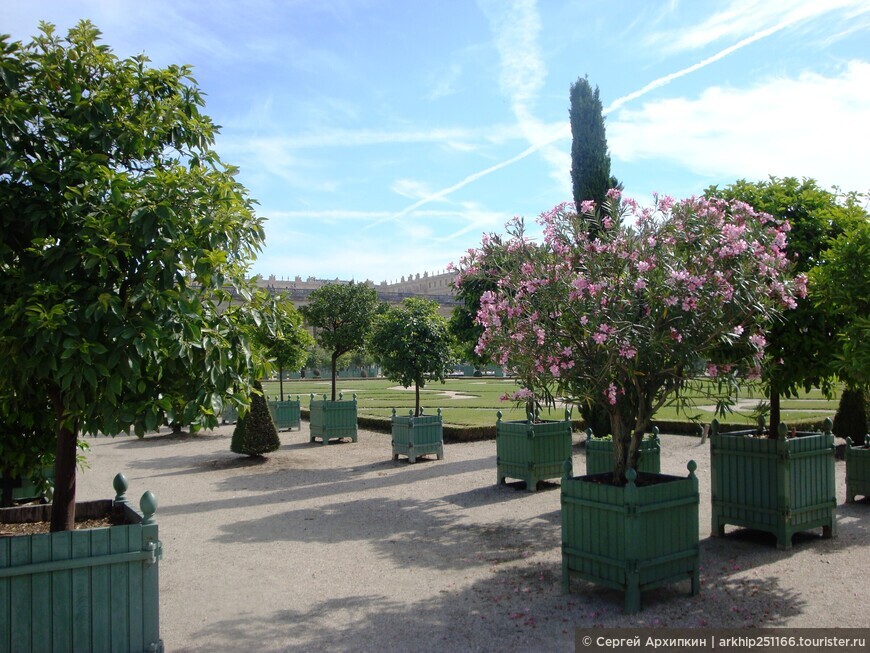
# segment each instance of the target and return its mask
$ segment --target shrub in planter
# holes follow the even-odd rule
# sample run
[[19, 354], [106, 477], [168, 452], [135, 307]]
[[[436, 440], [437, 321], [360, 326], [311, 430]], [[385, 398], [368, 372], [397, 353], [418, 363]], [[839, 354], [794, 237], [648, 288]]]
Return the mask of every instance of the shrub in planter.
[[343, 394], [339, 393], [338, 400], [334, 401], [328, 400], [325, 394], [322, 399], [316, 399], [314, 394], [310, 395], [309, 417], [310, 423], [310, 442], [315, 442], [317, 438], [321, 438], [321, 444], [326, 445], [331, 439], [350, 438], [353, 442], [357, 442], [357, 399], [354, 393], [351, 400], [343, 400]]
[[538, 482], [553, 478], [559, 478], [562, 474], [562, 466], [566, 458], [571, 458], [572, 430], [570, 411], [566, 409], [564, 421], [542, 420], [536, 415], [529, 414], [527, 420], [512, 421], [502, 421], [502, 411], [497, 411], [496, 436], [497, 468], [497, 482], [502, 485], [507, 477], [520, 479], [525, 482], [527, 491], [536, 491]]
[[279, 449], [281, 445], [277, 430], [264, 397], [260, 382], [254, 383], [255, 391], [251, 396], [250, 409], [238, 421], [233, 432], [231, 443], [231, 452], [256, 457]]
[[[764, 328], [805, 293], [806, 278], [789, 279], [786, 249], [787, 226], [741, 202], [693, 198], [676, 203], [670, 198], [657, 198], [654, 206], [645, 208], [611, 188], [601, 206], [585, 200], [576, 212], [563, 204], [539, 217], [544, 239], [529, 239], [521, 218], [509, 223], [507, 236], [488, 234], [480, 247], [463, 258], [455, 281], [460, 290], [466, 284], [496, 289], [483, 293], [477, 319], [484, 329], [476, 351], [511, 369], [535, 400], [550, 400], [555, 394], [576, 405], [605, 404], [609, 413], [613, 450], [611, 472], [598, 478], [610, 478], [610, 486], [601, 486], [603, 494], [624, 491], [636, 476], [641, 446], [654, 412], [675, 397], [687, 403], [693, 367], [699, 357], [711, 361], [708, 375], [736, 381], [738, 372], [758, 376], [765, 346]], [[614, 557], [627, 538], [645, 539], [647, 535], [627, 523], [594, 529]], [[574, 567], [570, 555], [584, 546], [572, 539], [586, 537], [582, 529], [567, 529], [562, 554], [569, 572]], [[655, 551], [656, 557], [681, 557], [693, 548], [677, 540], [672, 551]], [[685, 565], [697, 568], [697, 549]], [[697, 499], [692, 509], [697, 537]], [[608, 583], [608, 579], [590, 576], [596, 582]]]
[[660, 474], [637, 473], [632, 469], [628, 470], [626, 485], [614, 485], [609, 473], [573, 477], [570, 459], [565, 464], [561, 487], [562, 554], [562, 593], [570, 592], [570, 578], [575, 577], [623, 591], [625, 613], [640, 611], [641, 591], [680, 581], [690, 580], [692, 596], [700, 593], [698, 516], [699, 494], [695, 461], [688, 462], [689, 475], [685, 478]]
[[711, 466], [712, 536], [723, 536], [726, 523], [772, 533], [777, 537], [777, 548], [790, 550], [794, 533], [821, 527], [826, 538], [836, 536], [835, 447], [831, 419], [826, 419], [825, 433], [793, 432], [790, 438], [786, 424], [780, 423], [778, 438], [770, 438], [759, 434], [758, 429], [720, 433], [718, 421], [713, 420], [710, 438]]
[[441, 409], [439, 408], [436, 415], [424, 415], [422, 409], [419, 415], [415, 416], [413, 411], [409, 411], [407, 416], [398, 416], [394, 407], [392, 411], [391, 429], [392, 439], [391, 443], [393, 460], [398, 460], [400, 454], [407, 456], [410, 463], [414, 463], [419, 456], [430, 454], [435, 454], [438, 460], [443, 459], [443, 426]]

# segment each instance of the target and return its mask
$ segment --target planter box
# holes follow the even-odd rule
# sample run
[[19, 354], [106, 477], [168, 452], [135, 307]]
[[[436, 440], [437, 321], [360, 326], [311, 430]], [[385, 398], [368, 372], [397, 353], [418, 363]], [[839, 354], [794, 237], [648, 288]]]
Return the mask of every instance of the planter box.
[[870, 436], [867, 436], [864, 447], [852, 447], [849, 439], [847, 437], [845, 458], [846, 464], [846, 502], [854, 502], [858, 494], [870, 499]]
[[310, 442], [314, 442], [316, 438], [321, 438], [323, 446], [327, 444], [330, 439], [350, 438], [353, 442], [357, 442], [357, 401], [355, 393], [352, 400], [342, 400], [343, 395], [339, 394], [339, 400], [335, 401], [328, 400], [324, 394], [322, 400], [317, 398], [312, 394], [310, 398]]
[[392, 459], [397, 461], [400, 455], [407, 456], [410, 463], [414, 463], [419, 455], [436, 454], [438, 460], [443, 460], [443, 429], [441, 409], [439, 408], [436, 415], [427, 415], [413, 416], [413, 411], [409, 411], [409, 416], [397, 416], [395, 407], [392, 411], [391, 431], [392, 435]]
[[284, 401], [272, 400], [268, 401], [267, 405], [278, 430], [284, 429], [301, 428], [301, 401], [297, 395], [296, 401], [289, 399]]
[[52, 496], [54, 480], [54, 466], [52, 464], [42, 467], [42, 475], [44, 479], [44, 483], [39, 484], [29, 477], [20, 477], [12, 480], [12, 497], [13, 501], [21, 502], [48, 499]]
[[238, 411], [234, 405], [224, 405], [223, 409], [221, 413], [221, 421], [223, 424], [238, 423]]
[[624, 609], [627, 614], [640, 611], [641, 591], [684, 580], [690, 581], [692, 596], [700, 593], [698, 523], [699, 493], [694, 461], [688, 462], [689, 477], [639, 473], [631, 468], [626, 474], [628, 481], [624, 487], [610, 485], [611, 473], [573, 477], [570, 457], [565, 463], [561, 487], [562, 552], [562, 591], [567, 594], [570, 590], [570, 578], [576, 577], [624, 592]]
[[497, 468], [497, 482], [502, 485], [508, 477], [524, 480], [529, 491], [536, 491], [538, 481], [561, 477], [563, 461], [571, 457], [572, 431], [570, 412], [566, 410], [566, 419], [562, 421], [535, 421], [531, 418], [525, 421], [501, 421], [502, 413], [498, 410], [496, 430]]
[[[712, 511], [711, 531], [713, 536], [723, 536], [726, 523], [775, 534], [778, 549], [790, 549], [794, 533], [821, 527], [825, 537], [836, 537], [835, 447], [833, 435], [830, 431], [830, 420], [826, 420], [826, 433], [797, 433], [796, 437], [775, 439], [747, 437], [755, 431], [718, 433], [718, 422], [713, 421], [710, 438]], [[784, 434], [787, 429], [782, 423], [779, 430]]]
[[[586, 474], [598, 474], [611, 472], [614, 466], [613, 453], [613, 444], [612, 439], [602, 439], [589, 436], [590, 432], [587, 428], [586, 453]], [[660, 455], [661, 449], [658, 428], [653, 427], [652, 437], [644, 437], [641, 443], [637, 472], [657, 473], [661, 472]]]
[[[164, 650], [159, 635], [159, 598], [158, 565], [162, 550], [153, 516], [157, 503], [150, 491], [144, 494], [140, 503], [144, 517], [126, 504], [126, 480], [119, 474], [114, 484], [118, 495], [115, 499], [76, 504], [77, 518], [97, 518], [111, 515], [119, 524], [112, 527], [0, 538], [0, 650], [18, 653], [38, 653], [46, 651], [106, 652], [126, 651], [138, 653]], [[50, 505], [0, 510], [0, 519], [4, 524], [50, 520]]]

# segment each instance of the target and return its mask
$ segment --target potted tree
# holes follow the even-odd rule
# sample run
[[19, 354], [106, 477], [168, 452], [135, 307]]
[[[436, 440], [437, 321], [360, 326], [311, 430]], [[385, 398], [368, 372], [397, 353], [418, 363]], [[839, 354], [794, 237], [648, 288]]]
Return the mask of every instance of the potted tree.
[[348, 437], [355, 442], [357, 438], [357, 408], [356, 395], [350, 400], [344, 400], [342, 395], [337, 397], [336, 388], [337, 360], [343, 355], [364, 345], [374, 317], [379, 308], [376, 291], [364, 284], [357, 284], [352, 281], [346, 284], [340, 283], [327, 284], [311, 292], [308, 305], [302, 307], [301, 311], [309, 326], [314, 328], [318, 345], [330, 352], [331, 364], [331, 398], [316, 399], [312, 393], [310, 403], [310, 438], [312, 442], [319, 438], [325, 446], [329, 440]]
[[775, 436], [764, 430], [764, 419], [760, 416], [758, 429], [721, 432], [717, 419], [712, 422], [710, 438], [711, 468], [711, 499], [712, 505], [711, 532], [714, 537], [723, 536], [726, 523], [775, 534], [778, 549], [791, 549], [793, 534], [821, 526], [825, 537], [836, 536], [835, 508], [837, 503], [835, 486], [834, 443], [831, 420], [826, 418], [823, 433], [789, 431], [782, 421]]
[[[0, 137], [6, 156], [0, 181], [0, 266], [3, 270], [0, 304], [0, 401], [27, 393], [40, 395], [29, 410], [50, 410], [55, 465], [53, 502], [49, 508], [51, 533], [23, 545], [17, 537], [3, 542], [3, 561], [23, 559], [25, 547], [34, 565], [54, 557], [77, 559], [53, 580], [53, 597], [37, 592], [38, 600], [10, 591], [17, 581], [0, 580], [0, 603], [16, 617], [0, 623], [30, 633], [51, 633], [70, 650], [123, 650], [108, 643], [115, 605], [90, 612], [82, 598], [87, 590], [109, 597], [107, 545], [114, 545], [115, 529], [95, 529], [81, 537], [74, 529], [79, 433], [150, 432], [166, 422], [176, 398], [162, 395], [163, 379], [188, 378], [189, 370], [198, 370], [197, 384], [189, 387], [183, 401], [194, 426], [215, 427], [225, 401], [245, 405], [251, 382], [265, 369], [239, 325], [244, 315], [269, 320], [255, 299], [245, 270], [264, 239], [263, 227], [244, 188], [212, 148], [218, 129], [202, 111], [203, 96], [186, 65], [152, 69], [143, 55], [121, 60], [99, 41], [99, 30], [84, 20], [60, 38], [49, 24], [29, 44], [11, 43], [0, 35], [5, 97]], [[159, 646], [156, 602], [132, 602], [130, 614], [148, 614], [154, 627], [147, 636], [117, 637], [137, 651]], [[147, 538], [152, 559], [160, 547], [144, 524], [117, 536], [142, 548]], [[84, 558], [99, 556], [100, 582], [83, 578]], [[157, 597], [156, 564], [129, 578], [131, 587], [147, 575]], [[50, 649], [41, 642], [34, 650]]]
[[[608, 407], [612, 437], [613, 462], [608, 473], [575, 476], [569, 459], [561, 483], [562, 511], [563, 590], [568, 592], [572, 575], [625, 591], [625, 611], [639, 610], [641, 590], [685, 579], [691, 581], [692, 594], [698, 592], [698, 487], [691, 461], [687, 478], [637, 471], [641, 444], [654, 412], [686, 387], [698, 355], [720, 365], [710, 370], [732, 382], [741, 368], [757, 375], [764, 345], [763, 326], [804, 291], [804, 279], [787, 279], [784, 249], [786, 226], [744, 204], [694, 198], [677, 203], [667, 197], [644, 209], [612, 188], [602, 206], [583, 201], [578, 214], [563, 204], [539, 217], [544, 239], [537, 243], [528, 238], [521, 218], [509, 223], [507, 236], [489, 235], [462, 260], [456, 284], [483, 276], [496, 280], [498, 291], [484, 293], [478, 318], [484, 329], [479, 345], [503, 365], [525, 360], [524, 373], [534, 375], [537, 388], [548, 387], [573, 401], [594, 404], [602, 396]], [[505, 252], [511, 252], [512, 263], [504, 266]]]
[[398, 416], [394, 408], [392, 415], [392, 455], [394, 460], [404, 454], [412, 464], [420, 455], [435, 454], [439, 460], [443, 458], [443, 431], [441, 409], [434, 415], [423, 415], [420, 400], [420, 389], [424, 387], [427, 381], [436, 380], [443, 383], [452, 369], [454, 362], [447, 319], [438, 314], [438, 303], [420, 298], [407, 298], [398, 306], [391, 307], [377, 317], [372, 328], [368, 345], [386, 377], [407, 388], [413, 385], [415, 390], [415, 409], [406, 416]]
[[273, 329], [260, 327], [255, 330], [255, 339], [265, 350], [266, 356], [273, 360], [278, 369], [279, 393], [278, 397], [267, 401], [269, 410], [278, 429], [301, 428], [301, 402], [298, 396], [293, 400], [284, 396], [284, 370], [300, 370], [308, 358], [308, 350], [314, 343], [314, 339], [304, 326], [302, 317], [289, 299], [281, 298], [274, 302], [275, 325]]

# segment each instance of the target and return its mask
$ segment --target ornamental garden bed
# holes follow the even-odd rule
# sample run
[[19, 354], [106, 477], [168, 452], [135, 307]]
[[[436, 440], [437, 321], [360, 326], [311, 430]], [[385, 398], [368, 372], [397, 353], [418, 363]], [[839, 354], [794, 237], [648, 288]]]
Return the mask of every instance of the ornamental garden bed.
[[497, 466], [497, 483], [504, 484], [506, 478], [516, 478], [524, 481], [528, 491], [535, 491], [539, 481], [561, 477], [563, 461], [571, 457], [572, 431], [570, 411], [566, 410], [564, 421], [538, 420], [530, 415], [526, 421], [502, 421], [502, 411], [497, 411], [496, 436]]
[[400, 455], [407, 456], [410, 463], [414, 463], [419, 456], [431, 454], [435, 454], [438, 460], [442, 460], [444, 456], [443, 445], [444, 445], [442, 415], [440, 407], [435, 415], [424, 415], [414, 416], [411, 410], [407, 416], [398, 416], [394, 407], [392, 414], [392, 459], [397, 461]]
[[824, 537], [836, 537], [836, 504], [834, 436], [831, 432], [832, 421], [825, 420], [825, 433], [795, 432], [789, 438], [787, 425], [780, 424], [780, 438], [758, 437], [758, 430], [720, 433], [718, 421], [713, 420], [710, 440], [712, 513], [711, 530], [713, 536], [723, 536], [725, 524], [730, 524], [771, 533], [776, 537], [778, 549], [790, 549], [794, 533], [822, 527]]
[[611, 472], [574, 477], [570, 458], [565, 461], [561, 487], [562, 560], [562, 592], [570, 593], [570, 580], [575, 577], [624, 592], [624, 612], [630, 614], [640, 610], [642, 591], [688, 579], [692, 596], [700, 592], [698, 515], [699, 505], [698, 480], [694, 473], [697, 468], [695, 461], [688, 462], [689, 477], [682, 477], [627, 470], [625, 486], [613, 485]]
[[326, 445], [331, 439], [350, 438], [353, 442], [357, 442], [357, 397], [354, 393], [351, 400], [343, 400], [343, 394], [339, 394], [339, 399], [335, 401], [328, 400], [325, 394], [322, 399], [316, 399], [314, 394], [311, 394], [309, 411], [310, 427], [310, 442], [315, 442], [317, 438], [321, 438], [321, 444]]
[[[156, 500], [149, 491], [140, 500], [141, 515], [129, 505], [126, 498], [127, 480], [120, 474], [115, 477], [116, 499], [80, 503], [76, 505], [77, 518], [108, 526], [52, 533], [18, 534], [0, 539], [0, 650], [24, 653], [58, 650], [100, 653], [106, 651], [163, 651], [159, 633], [159, 592], [158, 563], [162, 553], [155, 520]], [[51, 505], [0, 509], [0, 529], [21, 532], [26, 524], [50, 520]]]

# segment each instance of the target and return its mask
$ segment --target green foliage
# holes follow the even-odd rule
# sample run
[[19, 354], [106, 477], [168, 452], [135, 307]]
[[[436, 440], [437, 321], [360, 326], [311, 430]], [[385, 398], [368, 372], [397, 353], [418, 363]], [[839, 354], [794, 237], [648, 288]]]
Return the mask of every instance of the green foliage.
[[619, 183], [611, 174], [602, 104], [599, 95], [598, 86], [593, 91], [587, 78], [583, 77], [572, 84], [570, 90], [570, 106], [569, 113], [572, 135], [571, 162], [571, 174], [574, 202], [579, 212], [582, 200], [591, 200], [600, 206], [604, 202], [607, 191], [611, 188], [620, 188]]
[[[813, 179], [780, 178], [770, 177], [768, 181], [754, 182], [740, 180], [723, 189], [713, 186], [704, 191], [706, 195], [744, 201], [759, 210], [790, 222], [787, 251], [796, 273], [810, 273], [822, 260], [831, 239], [836, 238], [851, 227], [867, 220], [867, 214], [860, 206], [857, 194], [823, 190]], [[810, 297], [798, 300], [797, 308], [772, 325], [767, 336], [768, 365], [764, 368], [764, 378], [770, 388], [771, 410], [771, 427], [775, 429], [779, 421], [778, 411], [779, 395], [794, 396], [800, 387], [806, 390], [815, 385], [829, 390], [835, 371], [831, 364], [837, 350], [837, 332], [842, 328], [842, 321], [836, 314], [817, 304]]]
[[274, 303], [275, 328], [270, 330], [269, 325], [262, 323], [255, 331], [255, 339], [258, 344], [265, 349], [266, 355], [273, 360], [281, 373], [285, 370], [298, 371], [305, 364], [309, 354], [309, 350], [314, 344], [314, 339], [304, 326], [302, 315], [288, 299], [281, 299]]
[[335, 382], [337, 361], [340, 356], [363, 346], [379, 307], [376, 291], [366, 285], [352, 282], [348, 284], [327, 284], [313, 291], [309, 297], [309, 304], [300, 309], [309, 326], [314, 327], [317, 344], [331, 353], [332, 400], [336, 400]]
[[251, 396], [250, 408], [245, 414], [241, 416], [234, 429], [231, 442], [231, 452], [254, 457], [278, 450], [281, 444], [275, 424], [270, 414], [266, 400], [263, 394], [261, 385], [258, 381], [255, 385], [256, 391]]
[[419, 390], [428, 380], [437, 380], [443, 383], [455, 363], [451, 350], [451, 336], [446, 319], [438, 314], [438, 304], [434, 301], [418, 298], [407, 298], [398, 306], [391, 307], [376, 319], [370, 337], [369, 347], [382, 367], [383, 374], [388, 378], [398, 382], [404, 387], [414, 385], [416, 390], [415, 415], [420, 415]]
[[867, 400], [863, 389], [846, 389], [842, 393], [837, 411], [833, 421], [833, 433], [839, 437], [851, 439], [853, 446], [863, 446], [866, 435], [870, 432], [868, 429]]
[[834, 354], [834, 367], [837, 374], [851, 387], [870, 388], [870, 221], [865, 219], [853, 225], [831, 242], [829, 248], [823, 252], [821, 263], [810, 271], [810, 297], [817, 310], [822, 310], [837, 317], [840, 328], [836, 336], [836, 344], [840, 349]]
[[78, 430], [111, 434], [131, 430], [142, 433], [163, 424], [177, 403], [163, 391], [171, 379], [198, 377], [184, 392], [184, 409], [192, 425], [215, 426], [225, 398], [245, 404], [251, 381], [265, 368], [252, 352], [241, 322], [268, 319], [248, 302], [247, 266], [260, 247], [265, 233], [245, 189], [235, 179], [236, 169], [223, 163], [211, 148], [218, 128], [200, 111], [204, 100], [188, 66], [149, 67], [144, 55], [119, 60], [99, 39], [99, 30], [84, 20], [61, 39], [47, 23], [29, 44], [13, 43], [0, 37], [0, 233], [0, 394], [7, 395], [26, 388], [50, 401], [60, 439], [55, 510], [64, 512], [68, 529], [74, 508], [75, 441]]

